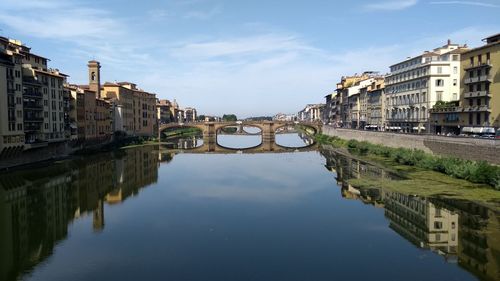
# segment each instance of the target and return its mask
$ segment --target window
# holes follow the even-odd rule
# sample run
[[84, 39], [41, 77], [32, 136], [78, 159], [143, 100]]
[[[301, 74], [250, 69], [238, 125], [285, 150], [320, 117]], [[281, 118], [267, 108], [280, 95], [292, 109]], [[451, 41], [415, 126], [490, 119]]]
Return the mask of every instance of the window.
[[474, 64], [474, 57], [471, 57], [470, 60], [470, 66], [473, 66]]
[[[442, 222], [438, 221], [435, 221], [434, 224], [434, 228], [437, 229], [442, 229]], [[436, 236], [437, 238], [438, 233]]]
[[458, 79], [453, 79], [453, 86], [457, 86], [458, 81], [456, 80]]
[[444, 80], [442, 79], [437, 79], [436, 82], [436, 86], [440, 87], [444, 86]]
[[459, 60], [459, 56], [457, 55], [453, 55], [452, 58], [453, 61], [458, 61]]
[[442, 91], [437, 91], [439, 92], [436, 92], [437, 101], [442, 101], [442, 97], [443, 93]]
[[457, 93], [453, 93], [453, 99], [454, 101], [458, 100], [458, 96]]
[[458, 74], [458, 67], [455, 66], [453, 69], [453, 74]]
[[473, 123], [473, 113], [469, 113], [469, 125], [472, 125]]
[[437, 68], [437, 72], [438, 74], [442, 74], [442, 67], [441, 66]]
[[481, 114], [479, 111], [476, 115], [476, 124], [479, 125], [481, 124]]
[[23, 129], [23, 125], [24, 124], [20, 123], [18, 124], [17, 125], [17, 130], [22, 131]]

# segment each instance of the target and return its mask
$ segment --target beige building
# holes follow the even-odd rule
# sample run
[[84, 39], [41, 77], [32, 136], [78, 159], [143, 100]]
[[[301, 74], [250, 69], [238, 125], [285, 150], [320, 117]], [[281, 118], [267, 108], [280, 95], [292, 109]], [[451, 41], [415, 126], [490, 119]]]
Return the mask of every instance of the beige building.
[[493, 136], [500, 127], [500, 96], [494, 93], [500, 93], [500, 83], [499, 68], [497, 67], [500, 63], [500, 33], [483, 40], [487, 43], [480, 47], [465, 51], [461, 55], [460, 78], [460, 100], [452, 102], [438, 104], [433, 107], [431, 111], [432, 115], [431, 120], [436, 129], [436, 133], [446, 134], [450, 133], [454, 134], [479, 135], [489, 134]]
[[188, 107], [184, 109], [185, 122], [195, 122], [197, 118], [197, 112], [195, 108]]
[[169, 123], [174, 121], [174, 118], [171, 111], [172, 105], [170, 101], [168, 100], [158, 100], [157, 103], [157, 117], [158, 121], [160, 124], [164, 124]]
[[463, 133], [472, 133], [476, 134], [493, 133], [500, 128], [500, 33], [485, 39], [486, 44], [482, 46], [468, 51], [462, 54], [461, 105], [463, 111], [460, 115], [460, 124]]
[[372, 130], [377, 130], [381, 131], [385, 130], [386, 123], [384, 111], [385, 109], [385, 86], [384, 79], [380, 78], [375, 80], [369, 87], [368, 91], [367, 112], [367, 124], [366, 128]]
[[[0, 157], [8, 157], [24, 149], [25, 138], [24, 131], [23, 95], [22, 84], [22, 56], [17, 48], [14, 48], [9, 39], [0, 36]], [[38, 102], [38, 107], [41, 107], [41, 102]], [[40, 99], [40, 93], [36, 97]]]
[[52, 142], [59, 142], [67, 140], [65, 120], [65, 105], [63, 85], [68, 77], [56, 69], [50, 69], [47, 65], [48, 59], [32, 53], [30, 48], [24, 45], [19, 41], [0, 37], [0, 52], [2, 56], [0, 72], [4, 73], [0, 79], [4, 80], [0, 85], [0, 100], [5, 100], [0, 106], [5, 107], [0, 110], [0, 151], [9, 152], [3, 149], [15, 150], [35, 148], [45, 146]]
[[144, 136], [155, 136], [158, 128], [157, 122], [156, 95], [151, 93], [146, 92], [138, 88], [135, 84], [129, 82], [111, 83], [107, 82], [102, 86], [101, 97], [110, 102], [113, 114], [113, 129], [115, 132], [122, 131], [129, 135]]

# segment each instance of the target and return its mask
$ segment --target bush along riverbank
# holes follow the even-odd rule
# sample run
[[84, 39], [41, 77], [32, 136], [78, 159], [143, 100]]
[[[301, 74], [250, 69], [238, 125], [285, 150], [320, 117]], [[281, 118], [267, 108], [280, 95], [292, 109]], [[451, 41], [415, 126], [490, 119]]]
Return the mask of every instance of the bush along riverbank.
[[162, 139], [169, 139], [177, 137], [182, 137], [191, 136], [202, 135], [202, 131], [200, 129], [196, 128], [179, 128], [181, 129], [176, 129], [172, 131], [167, 132], [162, 134]]
[[[351, 154], [364, 156], [376, 161], [383, 162], [386, 164], [401, 165], [419, 168], [422, 170], [428, 170], [438, 172], [458, 179], [462, 179], [472, 183], [483, 184], [500, 191], [500, 167], [488, 163], [484, 161], [473, 161], [456, 158], [442, 157], [426, 153], [420, 150], [403, 148], [393, 148], [375, 144], [353, 140], [344, 140], [337, 137], [332, 137], [324, 135], [317, 135], [315, 138], [319, 144], [325, 144], [334, 146], [334, 147], [347, 149]], [[386, 163], [388, 161], [393, 163]]]

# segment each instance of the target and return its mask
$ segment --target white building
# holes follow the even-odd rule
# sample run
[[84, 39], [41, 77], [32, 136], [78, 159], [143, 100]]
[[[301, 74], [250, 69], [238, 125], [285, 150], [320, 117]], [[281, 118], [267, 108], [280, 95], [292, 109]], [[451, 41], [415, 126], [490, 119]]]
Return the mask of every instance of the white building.
[[326, 104], [308, 104], [306, 107], [297, 114], [297, 119], [300, 121], [314, 122], [315, 121], [322, 121], [323, 116], [323, 112], [325, 105]]
[[448, 44], [442, 47], [435, 49], [431, 52], [426, 51], [421, 55], [411, 58], [409, 58], [390, 67], [391, 72], [385, 77], [386, 91], [386, 119], [388, 125], [386, 129], [396, 131], [411, 132], [430, 131], [431, 126], [429, 116], [429, 110], [439, 101], [447, 102], [459, 100], [460, 86], [460, 54], [466, 50], [466, 46], [461, 46], [457, 44], [452, 44], [448, 40]]

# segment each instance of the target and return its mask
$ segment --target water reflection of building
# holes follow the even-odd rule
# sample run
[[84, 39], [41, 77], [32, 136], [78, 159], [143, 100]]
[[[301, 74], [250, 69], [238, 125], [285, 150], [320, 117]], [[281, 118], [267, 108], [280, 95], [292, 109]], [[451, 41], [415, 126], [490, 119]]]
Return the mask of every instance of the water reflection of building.
[[[0, 280], [16, 280], [22, 273], [27, 271], [50, 256], [57, 242], [67, 237], [68, 226], [70, 222], [80, 217], [92, 215], [94, 231], [103, 231], [105, 219], [105, 203], [113, 203], [122, 202], [130, 196], [135, 195], [143, 188], [157, 181], [158, 171], [158, 152], [155, 147], [150, 146], [116, 152], [115, 155], [109, 154], [84, 160], [77, 160], [45, 168], [35, 169], [28, 172], [14, 172], [0, 176]], [[119, 198], [112, 196], [120, 192]]]
[[392, 174], [385, 172], [379, 168], [345, 156], [333, 151], [321, 151], [322, 155], [326, 158], [326, 168], [330, 171], [336, 173], [337, 184], [341, 187], [343, 198], [360, 200], [378, 207], [383, 207], [385, 216], [389, 221], [389, 227], [406, 239], [418, 247], [428, 249], [441, 255], [449, 262], [458, 262], [460, 266], [484, 280], [500, 280], [500, 216], [498, 212], [488, 207], [475, 202], [464, 200], [437, 198], [424, 198], [376, 188], [356, 188], [348, 183], [348, 179], [359, 178], [393, 178]]
[[459, 214], [458, 245], [458, 262], [460, 266], [480, 277], [482, 280], [500, 280], [500, 214], [484, 205], [474, 202], [463, 200], [457, 200], [441, 199], [438, 203], [446, 208], [452, 209]]
[[402, 236], [419, 247], [430, 249], [445, 257], [447, 261], [456, 261], [458, 241], [458, 214], [447, 209], [438, 207], [432, 203], [429, 199], [393, 192], [387, 192], [384, 200], [385, 206], [385, 216], [390, 220], [390, 227]]

